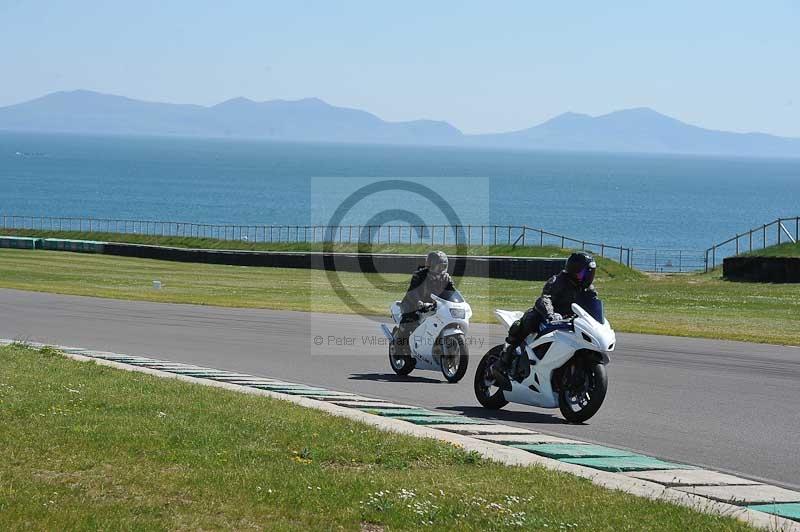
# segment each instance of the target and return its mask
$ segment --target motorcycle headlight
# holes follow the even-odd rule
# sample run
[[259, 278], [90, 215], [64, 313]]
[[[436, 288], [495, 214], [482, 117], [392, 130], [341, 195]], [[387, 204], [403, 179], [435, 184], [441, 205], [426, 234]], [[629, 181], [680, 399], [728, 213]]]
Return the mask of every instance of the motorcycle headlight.
[[465, 309], [461, 308], [450, 308], [450, 313], [452, 318], [457, 319], [465, 319], [466, 315], [466, 313]]

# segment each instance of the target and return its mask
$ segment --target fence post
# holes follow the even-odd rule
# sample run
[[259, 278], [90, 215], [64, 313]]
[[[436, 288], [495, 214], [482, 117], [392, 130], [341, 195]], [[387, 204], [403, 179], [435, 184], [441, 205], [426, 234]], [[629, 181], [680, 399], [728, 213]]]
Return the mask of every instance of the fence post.
[[736, 251], [736, 255], [739, 255], [739, 235], [737, 232], [736, 237], [736, 245], [735, 247]]

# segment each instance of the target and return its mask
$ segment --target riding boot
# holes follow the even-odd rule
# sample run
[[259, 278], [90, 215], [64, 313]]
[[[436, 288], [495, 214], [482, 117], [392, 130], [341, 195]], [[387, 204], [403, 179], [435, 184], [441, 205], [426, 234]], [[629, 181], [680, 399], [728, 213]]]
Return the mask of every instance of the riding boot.
[[398, 332], [395, 338], [395, 344], [398, 350], [398, 354], [405, 356], [411, 356], [410, 345], [410, 336], [415, 329], [418, 323], [415, 321], [409, 319], [405, 321], [401, 321], [398, 328]]
[[492, 374], [495, 379], [496, 383], [502, 390], [509, 391], [512, 389], [511, 382], [509, 375], [511, 364], [513, 360], [515, 349], [515, 347], [507, 343], [506, 343], [502, 352], [498, 360], [492, 367]]

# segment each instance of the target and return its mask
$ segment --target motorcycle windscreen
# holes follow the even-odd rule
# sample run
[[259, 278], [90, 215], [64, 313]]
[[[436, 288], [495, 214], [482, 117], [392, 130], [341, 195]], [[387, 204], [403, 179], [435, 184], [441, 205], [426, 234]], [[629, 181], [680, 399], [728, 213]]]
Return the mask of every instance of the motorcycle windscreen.
[[592, 295], [592, 296], [582, 294], [582, 295], [578, 297], [576, 303], [596, 320], [601, 325], [604, 321], [604, 312], [602, 300]]
[[454, 303], [463, 303], [464, 299], [458, 290], [446, 290], [437, 295], [437, 296], [447, 301]]

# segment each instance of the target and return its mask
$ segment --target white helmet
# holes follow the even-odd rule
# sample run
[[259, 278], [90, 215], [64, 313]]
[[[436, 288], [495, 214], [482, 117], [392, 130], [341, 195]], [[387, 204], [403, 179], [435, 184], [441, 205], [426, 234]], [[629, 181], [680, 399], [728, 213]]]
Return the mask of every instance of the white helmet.
[[430, 273], [436, 276], [439, 276], [446, 272], [448, 267], [448, 259], [446, 254], [441, 251], [430, 251], [427, 256], [425, 265], [428, 269]]

